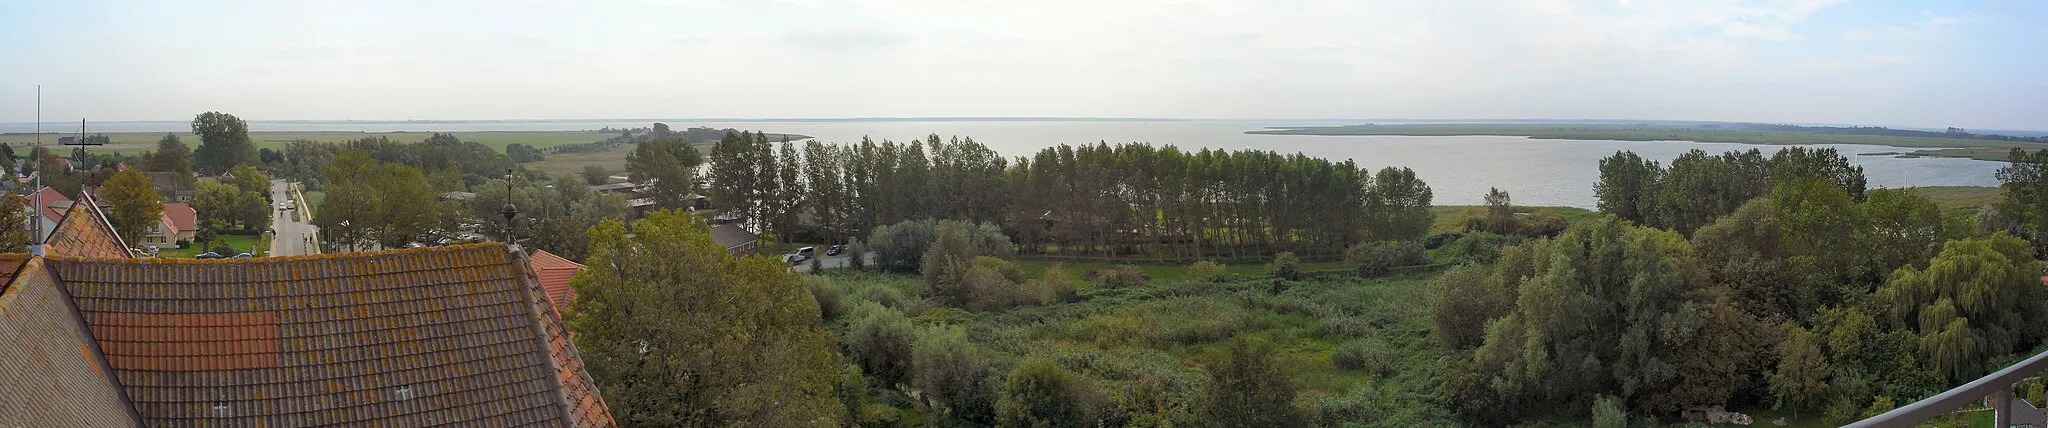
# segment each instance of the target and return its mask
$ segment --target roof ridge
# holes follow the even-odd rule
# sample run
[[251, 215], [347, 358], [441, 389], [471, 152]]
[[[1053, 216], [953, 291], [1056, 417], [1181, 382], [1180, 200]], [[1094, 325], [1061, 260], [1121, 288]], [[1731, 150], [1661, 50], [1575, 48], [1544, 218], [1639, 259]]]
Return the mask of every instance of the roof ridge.
[[441, 246], [354, 252], [344, 252], [287, 256], [270, 256], [258, 258], [191, 259], [179, 258], [137, 258], [115, 259], [73, 256], [47, 256], [51, 259], [62, 262], [82, 262], [128, 264], [220, 264], [243, 263], [273, 263], [280, 262], [364, 258], [395, 255], [416, 255], [440, 252], [458, 252], [479, 250], [489, 248], [504, 248], [505, 244], [494, 242], [481, 242]]

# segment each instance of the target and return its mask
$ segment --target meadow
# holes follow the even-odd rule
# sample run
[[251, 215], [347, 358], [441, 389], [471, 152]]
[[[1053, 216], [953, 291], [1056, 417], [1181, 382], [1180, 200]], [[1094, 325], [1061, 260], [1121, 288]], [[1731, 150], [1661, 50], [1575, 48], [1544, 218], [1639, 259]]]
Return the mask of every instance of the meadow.
[[[506, 146], [515, 143], [544, 148], [562, 144], [594, 142], [617, 136], [619, 134], [588, 131], [488, 131], [484, 132], [450, 132], [461, 140], [481, 143], [503, 152]], [[368, 137], [382, 136], [398, 142], [420, 142], [433, 134], [426, 132], [336, 132], [251, 132], [250, 137], [258, 148], [282, 149], [287, 142], [298, 140], [329, 142], [339, 142]], [[165, 133], [107, 133], [111, 144], [100, 146], [88, 146], [90, 151], [134, 153], [152, 150]], [[12, 134], [0, 134], [0, 142], [16, 147], [35, 144], [35, 134], [16, 133]], [[179, 132], [179, 137], [187, 146], [196, 147], [200, 141], [198, 137], [188, 132]], [[40, 138], [44, 144], [55, 145], [60, 134], [46, 133]]]

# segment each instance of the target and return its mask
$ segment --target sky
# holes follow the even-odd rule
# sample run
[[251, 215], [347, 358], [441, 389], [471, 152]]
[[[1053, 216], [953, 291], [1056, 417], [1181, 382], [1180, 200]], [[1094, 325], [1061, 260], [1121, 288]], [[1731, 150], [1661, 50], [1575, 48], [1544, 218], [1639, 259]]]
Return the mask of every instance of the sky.
[[1886, 1], [1558, 0], [1444, 1], [976, 0], [941, 1], [683, 0], [540, 2], [337, 1], [137, 2], [0, 0], [0, 122], [31, 122], [35, 116], [35, 85], [42, 84], [45, 122], [77, 120], [181, 120], [216, 109], [253, 120], [366, 120], [936, 117], [1000, 116], [1220, 118], [1620, 118], [2048, 130], [2048, 2], [2028, 0]]

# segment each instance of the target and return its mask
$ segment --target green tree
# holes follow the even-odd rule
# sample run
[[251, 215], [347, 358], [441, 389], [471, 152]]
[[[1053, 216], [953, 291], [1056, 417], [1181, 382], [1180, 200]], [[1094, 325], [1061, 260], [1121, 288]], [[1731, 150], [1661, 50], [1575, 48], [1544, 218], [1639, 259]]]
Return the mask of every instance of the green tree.
[[1300, 262], [1300, 258], [1291, 252], [1282, 252], [1277, 254], [1274, 258], [1267, 266], [1270, 275], [1275, 278], [1289, 280], [1300, 280], [1303, 275], [1299, 266]]
[[1780, 361], [1769, 377], [1768, 387], [1774, 398], [1773, 409], [1789, 407], [1796, 411], [1819, 404], [1828, 392], [1827, 382], [1830, 371], [1827, 361], [1820, 348], [1821, 341], [1819, 337], [1806, 329], [1793, 325], [1788, 325], [1783, 340], [1776, 345]]
[[439, 216], [437, 200], [438, 194], [426, 182], [425, 177], [419, 169], [393, 163], [381, 164], [377, 175], [370, 183], [376, 190], [379, 210], [374, 228], [377, 242], [387, 248], [399, 248], [422, 239], [423, 234], [438, 225]]
[[[657, 207], [665, 209], [684, 209], [687, 203], [685, 196], [694, 192], [694, 184], [697, 180], [695, 172], [699, 165], [703, 163], [703, 158], [694, 147], [680, 140], [655, 140], [638, 145], [627, 159], [627, 170], [634, 180], [646, 186]], [[720, 195], [714, 191], [714, 198]]]
[[1432, 201], [1432, 192], [1426, 183], [1416, 177], [1413, 171], [1407, 168], [1388, 167], [1379, 171], [1366, 191], [1366, 212], [1369, 217], [1367, 224], [1370, 239], [1384, 241], [1390, 240], [1399, 241], [1412, 240], [1424, 237], [1433, 223], [1434, 217], [1430, 210]]
[[957, 307], [964, 307], [971, 299], [968, 277], [976, 255], [970, 243], [966, 226], [957, 222], [941, 222], [936, 229], [936, 238], [922, 259], [921, 273], [933, 298], [940, 304]]
[[0, 224], [13, 225], [15, 227], [0, 227], [0, 252], [9, 253], [26, 253], [31, 242], [28, 231], [23, 226], [32, 220], [37, 210], [31, 208], [32, 199], [13, 192], [7, 192], [0, 196]]
[[210, 175], [225, 172], [237, 165], [259, 163], [257, 150], [249, 137], [246, 123], [241, 119], [229, 114], [217, 112], [206, 112], [196, 116], [191, 123], [192, 132], [201, 138], [201, 142], [194, 154], [194, 168], [202, 173]]
[[320, 229], [329, 241], [355, 249], [376, 242], [376, 231], [383, 211], [382, 201], [372, 183], [376, 177], [377, 163], [367, 152], [359, 149], [343, 150], [320, 168], [322, 181], [327, 183], [327, 195], [320, 209], [315, 211], [312, 223]]
[[1599, 210], [1613, 214], [1625, 220], [1647, 225], [1652, 216], [1650, 210], [1655, 206], [1658, 193], [1658, 180], [1663, 172], [1657, 162], [1644, 159], [1630, 151], [1617, 151], [1614, 155], [1601, 159], [1599, 165], [1600, 178], [1595, 187]]
[[581, 174], [586, 183], [593, 186], [605, 184], [609, 182], [610, 171], [604, 165], [598, 164], [584, 165], [584, 167]]
[[107, 181], [100, 194], [112, 205], [107, 214], [116, 232], [126, 242], [143, 242], [148, 231], [160, 224], [163, 210], [163, 205], [150, 179], [139, 170], [130, 168], [120, 171]]
[[1943, 241], [1947, 238], [1940, 210], [1932, 201], [1911, 190], [1901, 189], [1879, 189], [1868, 191], [1866, 201], [1858, 205], [1858, 217], [1865, 222], [1864, 241], [1859, 247], [1871, 263], [1870, 272], [1886, 274], [1900, 267], [1924, 263], [1938, 252]]
[[2031, 151], [2014, 147], [2009, 154], [2010, 164], [1996, 172], [2004, 198], [1997, 206], [1997, 212], [2004, 218], [2000, 219], [2015, 225], [2012, 229], [2005, 232], [2030, 236], [2037, 254], [2048, 254], [2048, 149]]
[[1286, 373], [1280, 370], [1271, 357], [1272, 350], [1262, 346], [1256, 346], [1243, 339], [1233, 339], [1229, 345], [1223, 358], [1205, 366], [1211, 380], [1205, 409], [1207, 419], [1217, 426], [1234, 427], [1274, 427], [1299, 425], [1303, 419], [1294, 405], [1295, 389]]
[[217, 232], [232, 229], [240, 218], [235, 212], [243, 193], [233, 186], [213, 181], [204, 181], [198, 183], [190, 205], [194, 210], [201, 227], [211, 229]]
[[270, 177], [254, 165], [250, 164], [238, 164], [229, 171], [235, 177], [231, 183], [244, 192], [256, 192], [260, 195], [268, 195], [270, 188]]
[[666, 426], [839, 426], [847, 419], [831, 388], [838, 374], [825, 334], [818, 330], [819, 309], [799, 277], [777, 261], [759, 257], [735, 258], [709, 237], [704, 223], [685, 213], [658, 211], [634, 223], [631, 236], [620, 221], [604, 220], [592, 233], [588, 266], [571, 281], [578, 296], [565, 315], [579, 351], [603, 391], [613, 417], [623, 425]]
[[1078, 428], [1096, 426], [1094, 405], [1099, 401], [1092, 386], [1052, 360], [1041, 357], [1027, 359], [1010, 372], [1003, 384], [1001, 397], [996, 406], [998, 426], [1020, 428]]
[[1922, 356], [1929, 366], [1953, 383], [1986, 373], [1992, 358], [2035, 346], [2041, 340], [2048, 318], [2041, 309], [2043, 294], [2038, 279], [2041, 268], [2027, 242], [2001, 233], [1989, 237], [1949, 241], [1925, 269], [1910, 265], [1891, 273], [1888, 283], [1871, 297], [1888, 309], [1886, 318], [1890, 326], [1914, 330]]
[[155, 172], [166, 172], [175, 173], [178, 177], [178, 185], [180, 189], [191, 189], [195, 180], [190, 157], [190, 150], [175, 133], [167, 133], [159, 141], [156, 149], [149, 158], [149, 170]]

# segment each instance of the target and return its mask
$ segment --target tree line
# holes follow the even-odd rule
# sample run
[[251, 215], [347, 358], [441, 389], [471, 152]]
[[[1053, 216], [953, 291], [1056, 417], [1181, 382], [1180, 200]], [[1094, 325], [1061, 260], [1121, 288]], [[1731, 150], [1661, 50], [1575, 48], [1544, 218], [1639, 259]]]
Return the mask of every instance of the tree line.
[[[1432, 222], [1430, 188], [1407, 168], [1385, 168], [1375, 173], [1348, 161], [1339, 162], [1297, 154], [1285, 155], [1270, 151], [1205, 149], [1197, 151], [1139, 143], [1052, 146], [1027, 157], [1007, 159], [968, 137], [943, 140], [936, 135], [908, 143], [863, 141], [852, 144], [769, 142], [763, 133], [733, 133], [715, 143], [706, 159], [709, 200], [761, 228], [785, 237], [807, 236], [829, 242], [845, 242], [882, 226], [912, 219], [937, 218], [996, 223], [1027, 253], [1142, 255], [1165, 258], [1257, 257], [1282, 251], [1334, 257], [1352, 244], [1368, 240], [1411, 240], [1425, 235]], [[631, 167], [637, 176], [669, 181], [680, 177], [673, 174], [656, 177], [649, 167]], [[668, 157], [695, 160], [693, 149], [678, 145]], [[688, 188], [656, 189], [657, 201]], [[695, 164], [682, 160], [683, 172]], [[663, 200], [662, 207], [680, 208]]]

